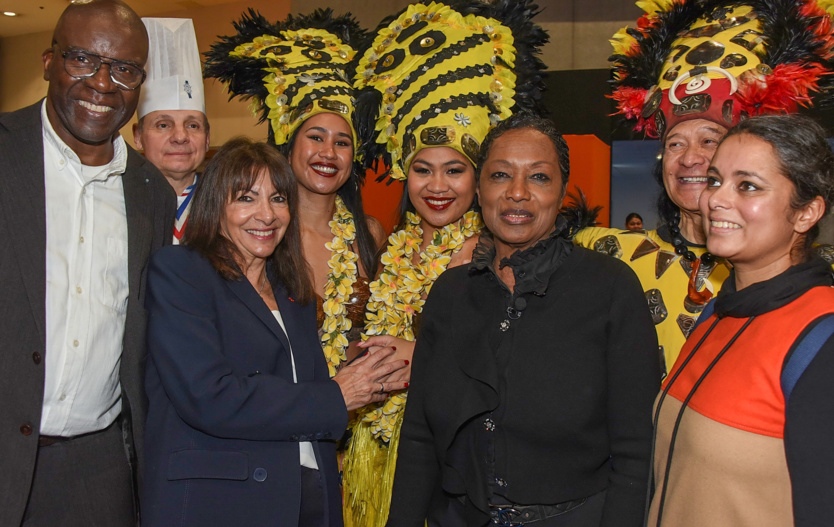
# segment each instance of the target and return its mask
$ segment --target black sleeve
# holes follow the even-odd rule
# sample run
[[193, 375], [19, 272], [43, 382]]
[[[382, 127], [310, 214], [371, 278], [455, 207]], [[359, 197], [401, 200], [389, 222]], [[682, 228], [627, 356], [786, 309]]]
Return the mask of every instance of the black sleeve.
[[834, 337], [831, 337], [823, 346], [798, 381], [791, 395], [786, 408], [785, 437], [786, 456], [791, 480], [795, 527], [830, 526], [834, 521], [834, 500], [831, 495], [834, 490]]
[[389, 527], [424, 527], [433, 493], [439, 486], [439, 465], [434, 446], [434, 438], [426, 418], [425, 409], [425, 395], [432, 371], [435, 335], [438, 327], [442, 327], [444, 316], [441, 312], [444, 302], [438, 300], [438, 293], [443, 289], [436, 284], [426, 303], [422, 317], [422, 325], [414, 351], [411, 379], [398, 448], [398, 456], [392, 493], [391, 505], [387, 525]]
[[622, 275], [616, 280], [610, 294], [608, 362], [608, 425], [612, 467], [601, 526], [620, 527], [642, 525], [650, 466], [652, 427], [652, 406], [659, 390], [661, 372], [657, 357], [657, 337], [637, 277], [628, 269], [623, 269]]

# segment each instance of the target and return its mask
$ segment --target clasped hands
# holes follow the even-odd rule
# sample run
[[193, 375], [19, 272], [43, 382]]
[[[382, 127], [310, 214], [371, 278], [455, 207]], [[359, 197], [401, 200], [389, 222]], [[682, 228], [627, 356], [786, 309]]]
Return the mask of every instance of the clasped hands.
[[372, 402], [379, 402], [385, 399], [389, 393], [407, 389], [411, 371], [410, 364], [415, 343], [388, 336], [375, 336], [356, 345], [367, 352], [342, 367], [333, 379], [339, 384], [348, 411], [360, 408]]

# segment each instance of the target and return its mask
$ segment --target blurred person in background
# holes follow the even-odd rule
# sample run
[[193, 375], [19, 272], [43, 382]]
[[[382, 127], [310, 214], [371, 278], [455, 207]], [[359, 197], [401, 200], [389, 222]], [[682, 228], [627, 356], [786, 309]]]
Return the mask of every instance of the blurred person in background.
[[643, 231], [643, 220], [641, 216], [636, 212], [632, 212], [626, 216], [625, 222], [625, 226], [627, 230], [634, 231]]

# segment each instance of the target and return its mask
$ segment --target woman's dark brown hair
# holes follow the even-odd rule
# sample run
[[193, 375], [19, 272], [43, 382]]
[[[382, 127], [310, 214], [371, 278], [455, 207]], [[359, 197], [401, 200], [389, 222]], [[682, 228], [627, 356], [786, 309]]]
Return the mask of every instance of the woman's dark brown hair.
[[251, 189], [263, 171], [268, 174], [277, 192], [287, 198], [291, 219], [283, 238], [272, 255], [268, 268], [271, 278], [279, 280], [295, 300], [304, 303], [313, 299], [313, 289], [305, 269], [301, 248], [299, 227], [297, 221], [297, 185], [291, 169], [287, 161], [274, 146], [253, 141], [244, 137], [237, 137], [230, 140], [219, 149], [209, 162], [199, 178], [182, 243], [194, 249], [207, 258], [215, 269], [227, 280], [240, 280], [243, 275], [237, 263], [241, 255], [235, 244], [221, 234], [221, 228], [227, 205], [241, 194]]
[[[812, 119], [806, 116], [795, 114], [788, 115], [769, 115], [756, 117], [744, 120], [730, 130], [723, 140], [736, 135], [747, 134], [761, 139], [770, 144], [780, 163], [779, 169], [794, 185], [794, 191], [791, 197], [791, 207], [796, 211], [806, 206], [819, 195], [824, 200], [826, 213], [831, 210], [834, 199], [834, 155], [827, 141], [825, 129]], [[819, 234], [819, 225], [815, 224], [801, 240], [803, 246], [795, 248], [801, 258], [806, 258], [810, 255], [813, 243]]]
[[[364, 209], [361, 191], [361, 186], [364, 181], [364, 171], [359, 163], [354, 161], [351, 166], [351, 172], [349, 178], [337, 191], [337, 195], [341, 197], [345, 206], [353, 216], [356, 236], [355, 241], [358, 251], [361, 264], [372, 279], [375, 275], [378, 268], [377, 244], [368, 226], [368, 221]], [[295, 132], [288, 143], [276, 146], [285, 157], [289, 158], [296, 142], [297, 136], [303, 128], [303, 124]]]

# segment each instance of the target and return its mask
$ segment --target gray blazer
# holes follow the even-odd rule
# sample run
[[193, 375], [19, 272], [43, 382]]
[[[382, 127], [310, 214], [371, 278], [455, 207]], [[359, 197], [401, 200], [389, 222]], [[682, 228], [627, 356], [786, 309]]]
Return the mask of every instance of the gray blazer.
[[[31, 106], [11, 113], [0, 115], [0, 241], [0, 364], [0, 525], [20, 525], [25, 508], [34, 472], [43, 399], [45, 375], [45, 324], [46, 226], [41, 101]], [[146, 346], [145, 339], [146, 316], [144, 298], [147, 262], [152, 251], [171, 241], [176, 201], [174, 192], [154, 166], [128, 146], [128, 160], [123, 179], [128, 232], [128, 267], [129, 295], [120, 371], [123, 410], [122, 419], [126, 450], [138, 482], [143, 457], [142, 438], [147, 402], [143, 389]]]

